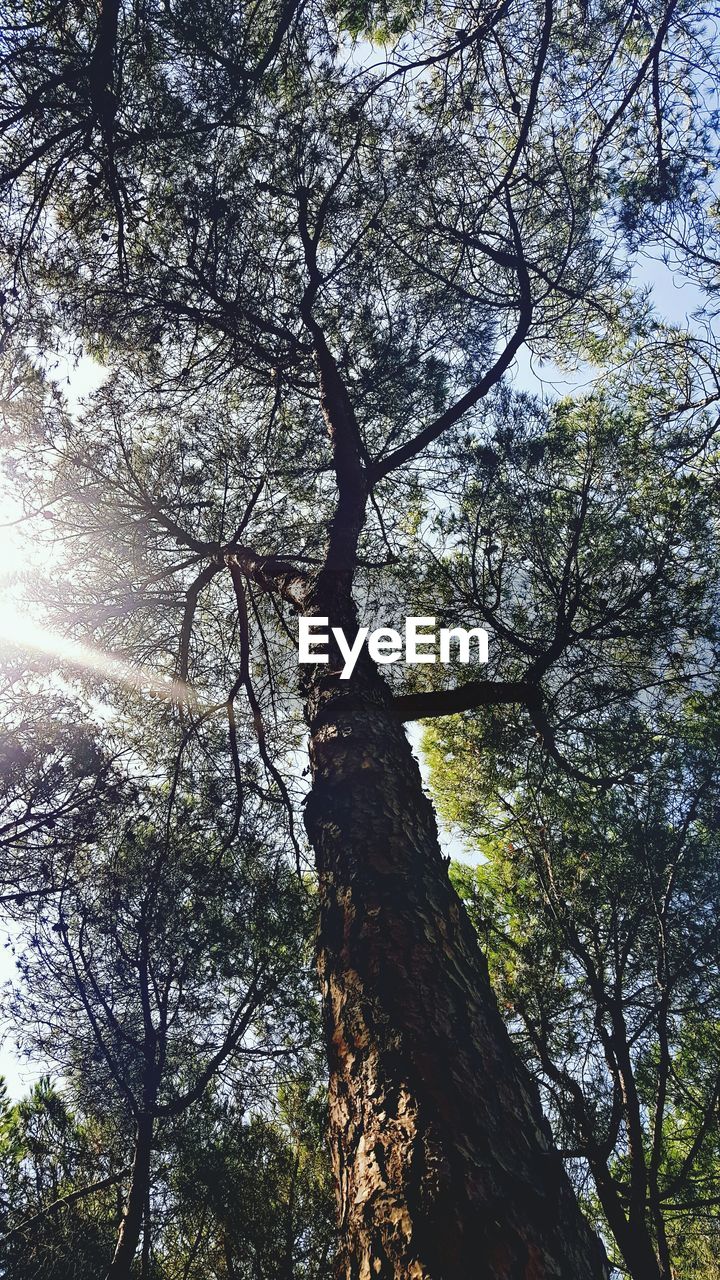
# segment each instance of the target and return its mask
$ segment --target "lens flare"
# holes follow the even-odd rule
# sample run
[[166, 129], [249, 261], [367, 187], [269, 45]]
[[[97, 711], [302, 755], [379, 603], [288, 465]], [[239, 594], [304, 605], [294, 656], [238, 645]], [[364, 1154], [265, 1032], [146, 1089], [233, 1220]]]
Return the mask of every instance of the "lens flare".
[[0, 616], [0, 642], [12, 647], [44, 654], [102, 676], [148, 696], [158, 697], [171, 702], [187, 701], [192, 696], [189, 688], [180, 681], [162, 677], [153, 669], [132, 664], [122, 657], [70, 639], [42, 626], [4, 604]]

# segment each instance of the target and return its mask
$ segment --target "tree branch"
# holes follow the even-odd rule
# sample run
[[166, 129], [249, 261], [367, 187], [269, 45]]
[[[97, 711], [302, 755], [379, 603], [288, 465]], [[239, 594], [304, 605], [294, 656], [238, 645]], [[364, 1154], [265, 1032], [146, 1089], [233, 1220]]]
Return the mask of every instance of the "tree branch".
[[484, 680], [471, 682], [449, 689], [399, 695], [393, 699], [393, 707], [400, 719], [405, 722], [450, 715], [479, 707], [510, 703], [526, 704], [538, 695], [537, 688], [520, 681], [513, 682]]
[[523, 251], [519, 227], [513, 211], [510, 196], [506, 192], [506, 209], [514, 241], [516, 270], [520, 289], [519, 316], [517, 326], [502, 352], [484, 376], [457, 401], [408, 441], [371, 465], [369, 472], [370, 484], [374, 483], [416, 456], [457, 422], [495, 386], [509, 367], [528, 334], [533, 316], [533, 301], [529, 274]]
[[89, 1195], [115, 1185], [130, 1173], [130, 1167], [126, 1167], [116, 1173], [68, 1193], [58, 1198], [0, 1238], [0, 1242], [4, 1244], [24, 1232], [38, 1222], [62, 1208], [70, 1205]]

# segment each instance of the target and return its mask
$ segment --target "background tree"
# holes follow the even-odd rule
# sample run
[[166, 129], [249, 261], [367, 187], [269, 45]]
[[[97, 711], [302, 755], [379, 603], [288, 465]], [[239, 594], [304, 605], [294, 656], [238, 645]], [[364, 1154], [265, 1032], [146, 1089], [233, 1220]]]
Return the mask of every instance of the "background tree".
[[[607, 783], [628, 773], [628, 737], [637, 718], [637, 764], [643, 763], [648, 726], [687, 691], [713, 689], [718, 655], [717, 588], [712, 567], [717, 555], [717, 524], [711, 507], [717, 484], [716, 424], [705, 415], [660, 414], [652, 386], [621, 392], [609, 381], [604, 393], [547, 406], [525, 395], [499, 397], [483, 438], [469, 436], [444, 462], [444, 491], [418, 495], [408, 556], [425, 569], [411, 581], [404, 559], [396, 567], [398, 605], [404, 612], [435, 612], [444, 625], [457, 625], [470, 616], [487, 626], [493, 638], [486, 680], [469, 680], [467, 666], [450, 674], [464, 682], [451, 689], [440, 689], [432, 668], [415, 668], [415, 692], [401, 694], [396, 705], [407, 718], [491, 708], [479, 714], [489, 752], [486, 790], [475, 792], [478, 810], [486, 798], [494, 808], [498, 791], [523, 773], [528, 743], [535, 739], [533, 767], [541, 772], [547, 755], [577, 778]], [[475, 721], [459, 721], [454, 732], [461, 736]]]
[[51, 1064], [71, 1081], [85, 1112], [111, 1113], [127, 1147], [125, 1205], [109, 1276], [127, 1277], [142, 1232], [149, 1251], [153, 1152], [162, 1146], [162, 1129], [202, 1099], [209, 1085], [221, 1074], [243, 1096], [270, 1060], [302, 1054], [313, 1010], [303, 968], [309, 919], [302, 891], [287, 867], [281, 844], [274, 848], [268, 827], [262, 842], [251, 829], [249, 813], [231, 842], [219, 835], [207, 798], [208, 779], [184, 769], [172, 812], [167, 813], [166, 785], [158, 796], [147, 781], [136, 808], [124, 808], [117, 824], [107, 824], [102, 840], [81, 847], [52, 895], [29, 914], [25, 902], [16, 910], [19, 981], [9, 1005], [13, 1023], [25, 1048]]
[[488, 861], [475, 870], [457, 868], [456, 881], [482, 934], [497, 988], [518, 1042], [541, 1087], [565, 1157], [578, 1164], [579, 1186], [589, 1171], [591, 1182], [584, 1190], [614, 1246], [617, 1264], [633, 1277], [682, 1275], [689, 1258], [685, 1235], [703, 1237], [702, 1217], [716, 1213], [718, 1201], [718, 1095], [720, 1076], [716, 1039], [719, 1000], [716, 919], [718, 901], [716, 724], [713, 701], [686, 704], [683, 724], [659, 723], [648, 747], [650, 761], [639, 774], [635, 749], [639, 725], [629, 734], [636, 773], [634, 781], [599, 793], [560, 777], [531, 778], [513, 794], [497, 797], [493, 821], [477, 831], [474, 790], [491, 752], [467, 750], [475, 735], [466, 728], [459, 762], [446, 759], [456, 735], [437, 734], [433, 757], [438, 781], [452, 816], [477, 834]]
[[2, 719], [0, 730], [0, 875], [2, 900], [11, 900], [19, 894], [40, 896], [52, 887], [53, 866], [72, 856], [73, 850], [97, 828], [100, 809], [111, 810], [122, 796], [121, 773], [109, 742], [102, 740], [83, 700], [62, 696], [43, 675], [21, 679], [12, 662], [4, 666], [6, 682], [0, 696]]
[[15, 1280], [38, 1276], [38, 1280], [63, 1275], [71, 1278], [105, 1274], [123, 1208], [120, 1185], [128, 1170], [120, 1167], [119, 1152], [112, 1125], [78, 1119], [59, 1090], [46, 1078], [40, 1080], [25, 1098], [12, 1105], [3, 1091], [0, 1145], [0, 1195], [2, 1199], [1, 1252], [3, 1274]]
[[[330, 1277], [335, 1241], [334, 1204], [325, 1139], [325, 1103], [314, 1082], [310, 1054], [297, 1075], [285, 1065], [276, 1076], [265, 1072], [263, 1096], [231, 1097], [217, 1079], [197, 1106], [185, 1111], [162, 1135], [155, 1158], [151, 1194], [153, 1218], [152, 1244], [134, 1262], [131, 1275], [156, 1280], [253, 1277], [274, 1280]], [[44, 1079], [19, 1103], [4, 1102], [0, 1184], [3, 1205], [2, 1272], [10, 1280], [38, 1277], [105, 1275], [123, 1210], [123, 1186], [130, 1170], [120, 1165], [128, 1149], [110, 1114], [95, 1107], [91, 1115], [71, 1111], [64, 1093]]]
[[274, 1107], [245, 1114], [235, 1103], [212, 1104], [195, 1116], [179, 1139], [172, 1179], [174, 1197], [182, 1209], [178, 1234], [183, 1253], [192, 1258], [187, 1277], [211, 1276], [226, 1280], [256, 1277], [260, 1280], [321, 1280], [332, 1275], [337, 1234], [326, 1138], [327, 1110], [324, 1095], [310, 1075], [291, 1077], [280, 1087]]

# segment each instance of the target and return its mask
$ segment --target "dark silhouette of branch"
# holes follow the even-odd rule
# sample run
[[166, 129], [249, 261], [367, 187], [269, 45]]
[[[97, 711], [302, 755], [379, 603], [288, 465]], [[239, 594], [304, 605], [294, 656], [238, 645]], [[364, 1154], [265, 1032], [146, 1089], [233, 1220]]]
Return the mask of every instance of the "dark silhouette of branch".
[[611, 133], [617, 123], [622, 117], [638, 91], [655, 60], [659, 55], [677, 5], [677, 0], [670, 0], [659, 28], [652, 44], [616, 109], [603, 127], [591, 150], [588, 165], [591, 171], [595, 167], [600, 149]]
[[180, 636], [177, 675], [177, 680], [184, 686], [188, 685], [189, 663], [189, 648], [195, 614], [199, 597], [202, 591], [221, 570], [221, 566], [215, 563], [210, 563], [204, 567], [187, 590], [185, 606]]
[[518, 681], [514, 682], [485, 680], [469, 682], [450, 689], [429, 691], [395, 696], [393, 706], [397, 714], [404, 722], [450, 715], [479, 707], [511, 703], [526, 704], [537, 692], [531, 685]]
[[92, 1194], [114, 1186], [130, 1173], [130, 1168], [126, 1167], [117, 1172], [95, 1182], [61, 1196], [44, 1208], [11, 1230], [0, 1239], [0, 1243], [5, 1243], [22, 1234], [36, 1223], [53, 1214], [60, 1209], [68, 1206]]
[[460, 420], [466, 412], [479, 403], [500, 380], [511, 364], [529, 333], [533, 314], [533, 298], [528, 268], [525, 259], [520, 232], [512, 206], [510, 195], [506, 191], [506, 210], [513, 237], [515, 252], [513, 259], [520, 291], [519, 315], [516, 327], [501, 353], [482, 378], [451, 406], [408, 441], [371, 465], [369, 476], [372, 485], [391, 472], [414, 458]]
[[[250, 644], [249, 621], [243, 576], [237, 564], [231, 563], [229, 567], [235, 594], [238, 618], [238, 627], [240, 646], [240, 669], [238, 679], [240, 684], [244, 689], [250, 706], [255, 736], [264, 766], [278, 787], [287, 815], [290, 838], [293, 846], [298, 874], [301, 877], [301, 850], [295, 833], [293, 807], [285, 782], [270, 756], [262, 711], [255, 691], [250, 672]], [[232, 701], [228, 702], [231, 727], [233, 727]]]
[[548, 717], [542, 692], [538, 685], [527, 681], [473, 681], [455, 688], [395, 696], [393, 706], [398, 716], [405, 722], [451, 715], [485, 706], [517, 704], [525, 707], [546, 752], [565, 773], [577, 781], [596, 787], [608, 787], [624, 780], [624, 775], [591, 775], [580, 769], [565, 758], [557, 746], [554, 728]]

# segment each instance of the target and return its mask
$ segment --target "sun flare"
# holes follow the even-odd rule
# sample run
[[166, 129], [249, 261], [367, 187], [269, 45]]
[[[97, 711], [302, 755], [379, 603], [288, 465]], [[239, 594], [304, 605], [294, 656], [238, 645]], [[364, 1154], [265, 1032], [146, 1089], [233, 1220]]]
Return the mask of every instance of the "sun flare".
[[57, 659], [59, 663], [72, 665], [108, 678], [147, 695], [171, 701], [187, 700], [190, 690], [178, 681], [163, 677], [150, 668], [134, 665], [122, 657], [70, 639], [39, 624], [13, 607], [3, 606], [0, 615], [0, 646], [16, 648], [44, 654]]

